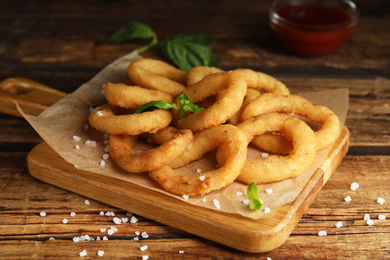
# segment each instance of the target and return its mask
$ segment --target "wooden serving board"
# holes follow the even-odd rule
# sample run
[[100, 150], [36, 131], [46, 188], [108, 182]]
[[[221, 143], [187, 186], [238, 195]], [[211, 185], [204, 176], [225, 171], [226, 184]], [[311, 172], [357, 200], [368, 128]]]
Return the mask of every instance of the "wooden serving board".
[[31, 175], [40, 180], [119, 208], [126, 210], [153, 220], [242, 251], [255, 253], [270, 251], [282, 245], [289, 236], [304, 213], [341, 161], [347, 152], [349, 143], [349, 131], [345, 126], [340, 136], [332, 148], [326, 160], [316, 171], [295, 201], [281, 207], [274, 216], [257, 220], [251, 219], [235, 214], [223, 213], [216, 210], [195, 206], [167, 195], [124, 181], [77, 169], [62, 158], [44, 142], [36, 146], [28, 155], [28, 166]]

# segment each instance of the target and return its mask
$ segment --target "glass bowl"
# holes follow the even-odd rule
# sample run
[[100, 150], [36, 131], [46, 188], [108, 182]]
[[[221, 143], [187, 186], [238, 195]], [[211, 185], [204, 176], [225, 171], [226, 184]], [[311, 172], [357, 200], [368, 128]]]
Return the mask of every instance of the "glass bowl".
[[275, 0], [272, 4], [269, 11], [269, 23], [271, 27], [276, 34], [281, 44], [288, 50], [296, 54], [307, 56], [322, 56], [333, 52], [343, 46], [350, 36], [355, 30], [358, 20], [359, 12], [355, 4], [349, 0]]

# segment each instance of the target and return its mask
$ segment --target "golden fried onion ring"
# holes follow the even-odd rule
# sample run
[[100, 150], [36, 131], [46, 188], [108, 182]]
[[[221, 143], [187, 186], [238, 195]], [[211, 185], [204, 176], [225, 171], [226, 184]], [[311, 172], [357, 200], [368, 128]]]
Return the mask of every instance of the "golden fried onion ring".
[[133, 114], [115, 115], [115, 108], [109, 104], [104, 104], [104, 105], [97, 107], [91, 111], [89, 118], [89, 122], [91, 126], [100, 131], [115, 135], [136, 135], [144, 133], [155, 133], [159, 130], [169, 125], [172, 120], [172, 116], [169, 110], [158, 109], [151, 111], [138, 114]]
[[182, 93], [185, 89], [184, 83], [185, 84], [187, 72], [176, 68], [172, 66], [165, 62], [157, 60], [145, 58], [131, 62], [127, 69], [130, 79], [139, 86], [144, 88], [153, 89], [165, 92], [175, 97]]
[[[286, 156], [270, 155], [265, 158], [257, 158], [246, 161], [241, 173], [237, 178], [237, 180], [247, 184], [254, 182], [257, 184], [273, 182], [282, 180], [300, 175], [310, 167], [316, 154], [315, 132], [303, 121], [295, 117], [289, 115], [276, 113], [262, 114], [248, 119], [237, 126], [246, 133], [248, 145], [252, 141], [253, 137], [268, 132], [274, 131], [284, 133], [288, 139], [290, 139], [293, 145], [293, 149], [290, 154]], [[224, 160], [218, 159], [219, 162]]]
[[[156, 170], [149, 173], [150, 177], [157, 181], [165, 190], [178, 195], [186, 195], [190, 196], [203, 195], [213, 190], [219, 189], [233, 182], [240, 173], [246, 159], [247, 146], [245, 133], [236, 127], [231, 125], [219, 125], [202, 131], [195, 134], [192, 142], [183, 154], [177, 158], [168, 166], [164, 166]], [[205, 154], [219, 146], [224, 148], [225, 161], [224, 165], [217, 169], [202, 173], [194, 173], [190, 175], [182, 175], [173, 169], [186, 165], [191, 162], [200, 159]], [[204, 176], [204, 179], [200, 179], [200, 176]]]
[[143, 88], [136, 86], [131, 86], [121, 83], [108, 83], [103, 85], [103, 89], [106, 100], [112, 105], [127, 108], [133, 108], [135, 109], [148, 102], [153, 101], [162, 100], [171, 103], [173, 99], [171, 95], [167, 93], [161, 91], [150, 89]]
[[168, 164], [183, 153], [191, 142], [193, 137], [191, 130], [178, 130], [172, 127], [167, 127], [156, 133], [157, 136], [161, 134], [166, 135], [168, 134], [170, 139], [167, 140], [157, 147], [144, 151], [134, 151], [133, 146], [136, 141], [141, 135], [134, 136], [128, 135], [109, 135], [109, 147], [110, 155], [122, 169], [132, 173], [137, 173], [155, 170], [163, 166]]
[[203, 100], [210, 96], [218, 94], [222, 90], [224, 95], [219, 95], [216, 102], [209, 107], [200, 112], [196, 113], [187, 114], [177, 122], [179, 129], [190, 129], [194, 132], [198, 132], [204, 129], [224, 123], [240, 109], [247, 90], [247, 86], [243, 77], [238, 73], [232, 71], [230, 72], [224, 72], [211, 74], [199, 82], [187, 87], [187, 89], [184, 93], [189, 97], [191, 103], [195, 103]]
[[297, 95], [279, 95], [271, 93], [265, 93], [250, 102], [243, 110], [241, 116], [241, 121], [245, 121], [251, 117], [259, 114], [276, 112], [285, 113], [292, 113], [308, 119], [321, 125], [319, 129], [316, 133], [317, 150], [323, 149], [333, 143], [339, 135], [340, 131], [340, 125], [339, 118], [328, 108], [311, 102]]

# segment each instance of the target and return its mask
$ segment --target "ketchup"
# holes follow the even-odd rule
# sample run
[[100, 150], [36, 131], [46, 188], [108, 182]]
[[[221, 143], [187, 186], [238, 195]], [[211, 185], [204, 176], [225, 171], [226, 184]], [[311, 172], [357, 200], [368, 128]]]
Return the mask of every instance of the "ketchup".
[[342, 46], [355, 29], [357, 20], [353, 20], [350, 15], [342, 10], [328, 6], [306, 4], [304, 5], [296, 5], [284, 7], [276, 11], [278, 18], [270, 18], [270, 23], [272, 28], [277, 34], [282, 44], [288, 49], [298, 54], [310, 56], [318, 56], [327, 54], [333, 52]]

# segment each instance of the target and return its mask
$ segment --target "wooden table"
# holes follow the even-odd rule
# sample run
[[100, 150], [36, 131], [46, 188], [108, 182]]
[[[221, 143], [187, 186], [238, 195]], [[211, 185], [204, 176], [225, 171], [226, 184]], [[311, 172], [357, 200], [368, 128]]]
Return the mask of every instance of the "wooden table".
[[[279, 45], [267, 24], [267, 11], [270, 1], [155, 1], [42, 1], [0, 0], [0, 81], [9, 77], [27, 77], [67, 93], [72, 92], [114, 60], [145, 44], [144, 40], [120, 44], [106, 44], [105, 40], [115, 31], [129, 21], [134, 20], [145, 22], [153, 28], [161, 39], [181, 33], [205, 32], [216, 36], [218, 40], [211, 45], [222, 69], [245, 67], [271, 74], [284, 82], [294, 93], [348, 87], [350, 92], [349, 111], [346, 124], [350, 131], [350, 147], [346, 156], [304, 215], [285, 243], [271, 252], [256, 254], [241, 252], [195, 236], [137, 215], [138, 223], [116, 226], [119, 230], [106, 241], [84, 241], [76, 243], [71, 240], [85, 234], [95, 239], [107, 235], [99, 230], [113, 226], [112, 216], [101, 216], [99, 212], [114, 212], [117, 217], [126, 217], [126, 211], [112, 207], [37, 180], [30, 176], [27, 168], [26, 157], [30, 150], [43, 140], [24, 119], [0, 113], [0, 259], [65, 259], [78, 258], [81, 251], [86, 250], [88, 254], [84, 259], [95, 258], [99, 250], [104, 250], [104, 259], [142, 259], [143, 254], [152, 259], [268, 259], [390, 259], [390, 129], [390, 5], [386, 0], [356, 1], [361, 13], [357, 30], [347, 43], [338, 52], [319, 58], [299, 57], [284, 51]], [[163, 58], [157, 49], [141, 54], [146, 57]], [[364, 218], [367, 213], [375, 223], [371, 227]], [[355, 181], [361, 186], [353, 192], [349, 186]], [[380, 196], [386, 200], [383, 205], [376, 202]], [[317, 234], [324, 229], [328, 235], [324, 237]], [[348, 194], [353, 199], [349, 202], [343, 201]], [[341, 228], [334, 227], [339, 220], [343, 223]], [[388, 219], [378, 220], [378, 215], [385, 215]], [[139, 249], [146, 244], [149, 248], [143, 252]], [[46, 212], [46, 217], [40, 216], [40, 212]], [[139, 240], [133, 240], [139, 231]]]

